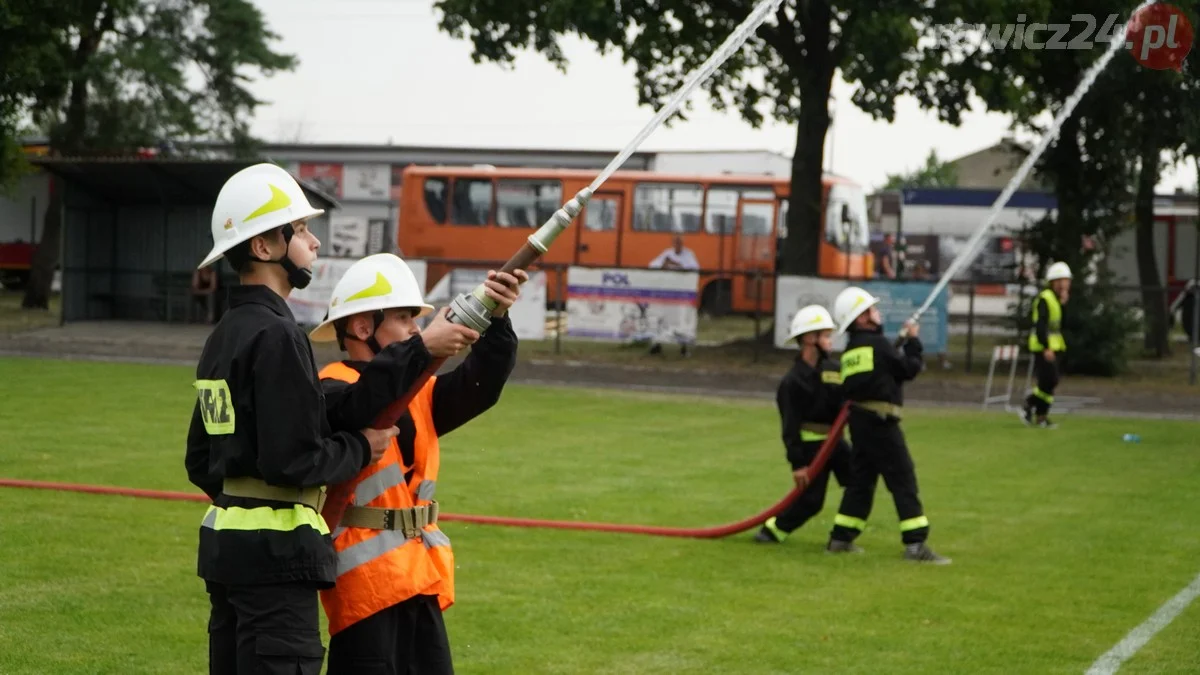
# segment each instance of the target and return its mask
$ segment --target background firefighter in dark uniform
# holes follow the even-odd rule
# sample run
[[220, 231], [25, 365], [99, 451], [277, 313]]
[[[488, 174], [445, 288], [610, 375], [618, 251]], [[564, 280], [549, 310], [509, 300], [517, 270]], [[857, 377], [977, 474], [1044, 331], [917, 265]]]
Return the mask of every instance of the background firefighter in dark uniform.
[[776, 401], [780, 412], [783, 441], [796, 485], [804, 491], [790, 506], [777, 516], [767, 520], [754, 539], [766, 543], [779, 543], [823, 509], [829, 476], [832, 471], [843, 488], [850, 483], [850, 447], [844, 440], [840, 440], [826, 466], [827, 470], [816, 476], [809, 475], [808, 468], [825, 440], [843, 402], [840, 390], [840, 365], [829, 356], [832, 349], [832, 335], [835, 325], [828, 311], [819, 305], [809, 305], [799, 310], [790, 326], [789, 339], [796, 339], [801, 351], [778, 387]]
[[871, 511], [878, 479], [881, 475], [893, 498], [899, 519], [905, 559], [923, 563], [950, 564], [950, 560], [939, 555], [927, 546], [929, 523], [919, 498], [915, 468], [899, 424], [903, 404], [902, 383], [915, 378], [923, 369], [922, 346], [918, 338], [919, 326], [913, 322], [906, 323], [900, 343], [894, 346], [883, 334], [882, 318], [876, 306], [879, 300], [860, 288], [850, 286], [837, 296], [834, 307], [840, 331], [849, 332], [849, 340], [841, 359], [842, 386], [845, 397], [852, 402], [849, 425], [853, 446], [851, 483], [845, 490], [827, 549], [834, 553], [862, 551], [852, 542], [863, 531]]
[[308, 285], [319, 242], [307, 229], [306, 221], [323, 212], [312, 207], [294, 179], [283, 168], [261, 163], [238, 172], [225, 183], [215, 203], [212, 224], [214, 247], [199, 267], [209, 266], [224, 256], [239, 275], [242, 284], [230, 290], [229, 308], [206, 341], [196, 371], [197, 400], [188, 434], [185, 464], [189, 479], [213, 500], [199, 528], [198, 571], [210, 596], [209, 673], [216, 674], [319, 675], [324, 654], [320, 633], [318, 589], [334, 583], [336, 560], [328, 529], [319, 512], [324, 485], [348, 479], [379, 457], [398, 429], [331, 432], [310, 344], [284, 301], [293, 289]]
[[1060, 380], [1060, 354], [1066, 351], [1067, 347], [1061, 331], [1062, 323], [1062, 305], [1067, 302], [1072, 278], [1071, 270], [1066, 263], [1056, 262], [1049, 267], [1047, 274], [1048, 286], [1035, 298], [1032, 309], [1033, 328], [1028, 340], [1028, 348], [1034, 358], [1036, 384], [1023, 406], [1022, 418], [1026, 425], [1032, 424], [1044, 428], [1052, 428], [1056, 426], [1047, 416], [1053, 403], [1055, 390]]
[[[350, 358], [327, 365], [320, 373], [334, 428], [356, 428], [370, 423], [393, 402], [402, 397], [434, 358], [452, 357], [469, 345], [472, 349], [457, 367], [427, 381], [396, 425], [401, 429], [381, 460], [351, 480], [354, 498], [333, 534], [340, 565], [336, 585], [320, 594], [330, 623], [328, 675], [407, 675], [411, 673], [442, 675], [453, 673], [451, 653], [442, 613], [454, 603], [454, 559], [449, 538], [437, 527], [435, 494], [440, 458], [438, 439], [485, 412], [496, 404], [515, 365], [518, 340], [507, 313], [519, 294], [519, 285], [529, 277], [520, 269], [512, 274], [489, 273], [484, 292], [497, 303], [489, 328], [483, 333], [446, 321], [444, 309], [424, 330], [415, 321], [433, 311], [407, 264], [395, 255], [384, 253], [366, 257], [350, 267], [334, 287], [326, 319], [310, 333], [314, 342], [336, 341]], [[360, 381], [383, 360], [407, 363], [413, 376], [367, 390], [353, 391], [352, 381]]]

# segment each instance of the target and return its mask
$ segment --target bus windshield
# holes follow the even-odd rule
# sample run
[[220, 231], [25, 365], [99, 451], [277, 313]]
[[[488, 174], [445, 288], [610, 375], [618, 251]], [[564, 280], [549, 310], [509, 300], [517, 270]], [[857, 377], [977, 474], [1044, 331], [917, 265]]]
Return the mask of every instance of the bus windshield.
[[868, 248], [870, 239], [865, 194], [858, 186], [839, 183], [835, 183], [830, 186], [825, 214], [825, 239], [842, 251], [862, 251]]

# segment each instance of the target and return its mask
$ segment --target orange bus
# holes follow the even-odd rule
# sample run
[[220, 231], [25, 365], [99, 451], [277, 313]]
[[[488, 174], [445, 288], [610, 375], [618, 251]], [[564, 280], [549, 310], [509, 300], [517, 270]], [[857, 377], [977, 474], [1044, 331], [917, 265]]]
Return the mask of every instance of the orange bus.
[[[788, 180], [765, 176], [704, 176], [627, 171], [614, 173], [593, 196], [588, 205], [543, 257], [543, 262], [598, 267], [646, 267], [679, 236], [700, 262], [700, 307], [706, 312], [754, 312], [757, 296], [759, 312], [773, 313], [776, 252], [786, 232], [785, 222], [790, 189]], [[403, 170], [397, 241], [402, 254], [415, 258], [506, 260], [523, 244], [531, 231], [541, 226], [562, 203], [593, 181], [598, 172], [578, 170], [413, 165]], [[874, 276], [863, 188], [844, 178], [828, 176], [824, 179], [820, 276], [859, 279]], [[452, 268], [450, 264], [427, 265], [427, 287], [432, 287]], [[557, 273], [548, 272], [547, 294], [549, 303], [559, 302]], [[761, 291], [750, 273], [763, 271]]]

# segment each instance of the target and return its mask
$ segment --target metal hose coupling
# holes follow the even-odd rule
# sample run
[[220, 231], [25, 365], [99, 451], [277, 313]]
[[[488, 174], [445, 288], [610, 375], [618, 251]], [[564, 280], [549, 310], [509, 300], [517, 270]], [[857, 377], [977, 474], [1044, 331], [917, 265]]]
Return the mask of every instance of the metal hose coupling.
[[[588, 202], [593, 193], [592, 187], [585, 187], [570, 200], [556, 211], [536, 232], [528, 237], [527, 243], [530, 248], [519, 253], [514, 259], [520, 258], [528, 261], [524, 264], [531, 263], [547, 251], [554, 241], [570, 224]], [[490, 326], [492, 315], [497, 303], [486, 295], [484, 285], [480, 284], [469, 294], [460, 294], [451, 301], [449, 320], [482, 333]]]

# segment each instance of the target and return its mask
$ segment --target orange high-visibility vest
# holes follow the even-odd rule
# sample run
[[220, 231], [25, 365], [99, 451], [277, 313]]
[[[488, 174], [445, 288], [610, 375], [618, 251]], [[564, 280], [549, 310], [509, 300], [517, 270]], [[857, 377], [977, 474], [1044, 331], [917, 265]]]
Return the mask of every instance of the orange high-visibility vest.
[[[425, 526], [421, 537], [406, 540], [401, 530], [378, 530], [355, 527], [339, 527], [332, 534], [338, 560], [335, 588], [320, 591], [332, 635], [369, 616], [420, 594], [437, 595], [442, 611], [454, 603], [454, 560], [449, 540], [435, 524]], [[434, 495], [439, 465], [439, 444], [432, 417], [432, 395], [436, 378], [432, 376], [408, 406], [408, 413], [415, 427], [413, 466], [405, 468], [397, 439], [392, 439], [382, 458], [361, 471], [351, 482], [354, 505], [393, 509], [401, 509], [430, 504]], [[341, 362], [335, 362], [322, 369], [318, 376], [353, 383], [360, 377], [358, 372]], [[410, 469], [413, 474], [407, 483], [403, 477]]]

